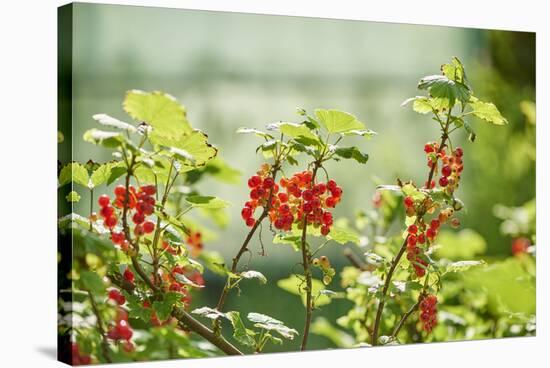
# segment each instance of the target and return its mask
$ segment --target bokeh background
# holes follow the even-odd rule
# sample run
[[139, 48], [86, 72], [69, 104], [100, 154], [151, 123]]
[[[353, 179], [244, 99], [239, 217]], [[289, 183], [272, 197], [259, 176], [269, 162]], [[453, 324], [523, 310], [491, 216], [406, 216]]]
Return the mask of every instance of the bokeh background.
[[[128, 121], [120, 103], [128, 89], [161, 90], [170, 93], [186, 106], [191, 125], [208, 133], [211, 141], [220, 148], [220, 155], [243, 174], [237, 185], [206, 182], [201, 192], [218, 196], [231, 202], [229, 222], [225, 228], [216, 230], [218, 237], [207, 242], [206, 248], [221, 252], [227, 261], [233, 256], [247, 231], [239, 216], [241, 206], [247, 198], [246, 178], [255, 172], [263, 160], [253, 152], [258, 142], [255, 138], [234, 134], [237, 128], [243, 126], [260, 128], [273, 121], [297, 121], [296, 106], [311, 110], [318, 107], [340, 109], [353, 113], [371, 129], [381, 133], [370, 141], [355, 141], [372, 157], [368, 165], [358, 165], [351, 161], [331, 164], [329, 171], [344, 188], [344, 200], [335, 213], [337, 217], [372, 208], [371, 199], [377, 183], [394, 183], [397, 177], [421, 182], [426, 172], [423, 150], [424, 142], [437, 139], [438, 127], [429, 118], [414, 113], [410, 107], [399, 107], [402, 101], [417, 94], [416, 85], [421, 76], [437, 73], [441, 64], [456, 56], [463, 61], [477, 97], [495, 103], [511, 124], [503, 127], [490, 126], [482, 121], [473, 122], [478, 138], [473, 145], [460, 132], [453, 141], [465, 148], [465, 170], [460, 195], [468, 208], [462, 224], [478, 233], [484, 238], [486, 259], [500, 259], [511, 255], [511, 237], [502, 232], [502, 220], [495, 216], [495, 205], [520, 206], [535, 197], [535, 129], [530, 107], [535, 101], [535, 35], [531, 33], [322, 19], [88, 4], [77, 4], [74, 8], [73, 43], [73, 124], [72, 139], [73, 159], [80, 161], [106, 161], [111, 159], [107, 152], [82, 141], [82, 134], [97, 124], [91, 118], [94, 113], [104, 113]], [[263, 311], [294, 326], [301, 326], [303, 315], [300, 299], [276, 287], [275, 281], [287, 277], [299, 260], [298, 254], [285, 247], [271, 245], [265, 233], [268, 258], [253, 252], [252, 265], [266, 274], [270, 282], [264, 287], [247, 286], [239, 297], [233, 296], [227, 305], [229, 309], [237, 308], [243, 312]], [[221, 277], [206, 273], [207, 289], [196, 301], [197, 305], [213, 305], [225, 281]], [[323, 315], [333, 321], [351, 307], [345, 300], [323, 307]], [[347, 264], [340, 245], [334, 245], [327, 250], [337, 269]], [[312, 335], [311, 348], [324, 348], [332, 345], [325, 338]], [[198, 218], [206, 226], [215, 227], [211, 222]]]

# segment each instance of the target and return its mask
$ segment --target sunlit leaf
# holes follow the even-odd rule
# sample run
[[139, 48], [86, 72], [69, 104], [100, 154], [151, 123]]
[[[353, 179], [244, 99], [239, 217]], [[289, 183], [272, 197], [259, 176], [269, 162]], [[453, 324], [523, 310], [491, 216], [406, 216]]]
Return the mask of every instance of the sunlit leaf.
[[135, 126], [119, 120], [108, 115], [104, 114], [96, 114], [92, 116], [92, 118], [101, 124], [106, 126], [115, 128], [133, 133], [137, 132], [137, 130]]
[[508, 124], [508, 121], [502, 116], [500, 112], [494, 104], [488, 102], [484, 102], [472, 96], [469, 101], [469, 104], [472, 109], [472, 114], [479, 118], [496, 125], [503, 125]]
[[315, 114], [322, 126], [330, 133], [344, 133], [353, 130], [360, 130], [365, 129], [365, 125], [361, 122], [354, 116], [346, 112], [341, 111], [332, 109], [329, 110], [325, 109], [316, 109]]
[[248, 320], [254, 323], [255, 327], [264, 329], [270, 331], [274, 331], [286, 339], [293, 340], [298, 333], [295, 329], [290, 328], [284, 325], [284, 323], [278, 320], [266, 315], [258, 313], [249, 313], [247, 316]]

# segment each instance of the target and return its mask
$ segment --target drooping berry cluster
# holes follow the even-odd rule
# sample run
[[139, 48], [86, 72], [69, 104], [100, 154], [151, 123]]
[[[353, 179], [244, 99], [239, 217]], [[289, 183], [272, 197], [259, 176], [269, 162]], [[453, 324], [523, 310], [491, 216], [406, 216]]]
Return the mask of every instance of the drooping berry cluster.
[[79, 345], [75, 342], [74, 341], [71, 345], [72, 355], [72, 364], [73, 366], [82, 365], [87, 365], [91, 364], [91, 359], [90, 355], [83, 354], [81, 353]]
[[263, 164], [256, 174], [249, 178], [248, 182], [248, 186], [250, 189], [250, 200], [246, 202], [241, 212], [242, 217], [248, 227], [253, 227], [256, 223], [254, 216], [255, 209], [259, 207], [266, 207], [268, 203], [269, 198], [277, 194], [279, 187], [270, 175], [271, 171], [271, 166], [267, 164]]
[[[438, 143], [432, 142], [425, 145], [424, 150], [428, 157], [428, 161], [427, 164], [430, 169], [435, 166], [436, 171], [438, 160], [441, 160], [442, 165], [441, 168], [441, 175], [438, 182], [440, 187], [449, 195], [453, 193], [458, 187], [462, 171], [464, 167], [463, 162], [463, 152], [462, 148], [458, 147], [447, 156], [447, 152], [446, 147], [440, 148]], [[425, 186], [430, 189], [435, 188], [435, 182], [433, 179], [430, 184], [426, 182]]]
[[300, 228], [303, 224], [304, 215], [308, 225], [319, 227], [322, 234], [326, 236], [330, 231], [333, 221], [332, 213], [325, 209], [334, 207], [341, 201], [342, 190], [333, 179], [325, 183], [314, 183], [312, 171], [305, 171], [294, 174], [291, 178], [281, 178], [278, 185], [269, 175], [270, 171], [269, 165], [264, 165], [260, 171], [249, 179], [248, 184], [251, 189], [250, 200], [246, 202], [241, 214], [248, 227], [252, 227], [256, 222], [254, 216], [255, 210], [259, 207], [266, 207], [271, 194], [271, 204], [269, 214], [269, 221], [277, 230], [290, 231], [294, 223]]
[[187, 285], [179, 280], [177, 275], [182, 275], [188, 280], [199, 286], [204, 286], [205, 282], [203, 277], [201, 273], [195, 270], [190, 269], [177, 265], [172, 268], [171, 273], [165, 273], [163, 277], [167, 285], [169, 285], [167, 291], [176, 292], [182, 294], [181, 300], [187, 308], [189, 306], [192, 300], [189, 290]]
[[312, 261], [312, 265], [316, 267], [319, 267], [323, 273], [323, 282], [325, 285], [329, 285], [332, 281], [332, 279], [336, 273], [334, 268], [331, 265], [329, 258], [326, 256], [322, 256], [318, 258], [314, 258]]
[[197, 257], [201, 254], [204, 246], [202, 242], [202, 236], [201, 232], [197, 231], [191, 231], [189, 235], [187, 236], [186, 241], [190, 249], [191, 256], [196, 258]]
[[134, 234], [138, 238], [146, 234], [152, 233], [155, 228], [155, 223], [146, 218], [154, 213], [155, 198], [153, 197], [156, 192], [155, 186], [151, 185], [141, 186], [137, 191], [133, 186], [129, 186], [127, 195], [126, 187], [122, 185], [117, 185], [114, 190], [115, 197], [112, 203], [110, 196], [104, 194], [99, 197], [98, 202], [100, 209], [100, 214], [103, 219], [103, 225], [111, 231], [111, 239], [113, 243], [121, 247], [122, 250], [127, 251], [129, 244], [123, 231], [114, 231], [117, 225], [122, 211], [126, 203], [128, 211], [128, 214], [132, 215], [132, 221], [135, 225], [133, 230]]
[[420, 310], [420, 314], [419, 318], [423, 328], [426, 332], [430, 333], [437, 324], [438, 323], [437, 316], [437, 297], [432, 294], [426, 295], [420, 295], [420, 302], [419, 306]]
[[119, 313], [118, 312], [115, 322], [109, 329], [107, 333], [107, 337], [115, 341], [124, 340], [129, 343], [133, 335], [133, 331], [128, 321], [128, 314], [124, 311]]
[[121, 306], [125, 304], [126, 300], [124, 296], [119, 290], [115, 289], [111, 289], [108, 293], [108, 298], [116, 303], [116, 304]]
[[439, 206], [428, 197], [424, 198], [426, 199], [415, 201], [412, 197], [408, 196], [404, 198], [404, 204], [407, 216], [415, 216], [419, 214], [423, 214], [423, 216], [418, 216], [414, 224], [410, 225], [407, 230], [408, 235], [407, 240], [407, 258], [411, 263], [415, 271], [416, 277], [421, 277], [425, 276], [427, 263], [423, 255], [426, 250], [434, 243], [439, 232], [441, 225], [449, 222], [453, 228], [460, 226], [460, 222], [458, 218], [451, 218], [454, 213], [454, 209], [450, 207], [443, 209], [428, 223], [424, 218], [424, 214], [434, 214]]

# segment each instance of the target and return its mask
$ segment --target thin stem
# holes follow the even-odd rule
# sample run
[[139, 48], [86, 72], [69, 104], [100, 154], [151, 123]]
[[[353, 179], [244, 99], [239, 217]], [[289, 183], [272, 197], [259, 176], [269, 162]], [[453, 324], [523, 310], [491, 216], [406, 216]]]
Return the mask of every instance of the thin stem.
[[[230, 270], [233, 274], [237, 272], [238, 265], [241, 258], [248, 249], [248, 245], [256, 231], [260, 226], [262, 222], [268, 215], [271, 208], [271, 204], [273, 195], [273, 188], [271, 188], [269, 194], [266, 205], [264, 209], [247, 235], [242, 244], [237, 254], [232, 261], [232, 265]], [[218, 311], [222, 310], [229, 292], [231, 288], [231, 277], [228, 275], [226, 283], [219, 298], [216, 308]], [[273, 180], [275, 180], [278, 172], [281, 169], [277, 161], [273, 167], [272, 176]]]
[[90, 212], [89, 210], [90, 215], [89, 219], [90, 223], [90, 227], [89, 230], [92, 231], [93, 229], [93, 222], [92, 217], [94, 202], [94, 192], [92, 187], [90, 190]]
[[414, 305], [412, 305], [410, 309], [404, 314], [395, 328], [391, 336], [391, 340], [395, 339], [403, 326], [405, 322], [414, 312], [418, 307], [420, 303], [418, 300]]
[[[304, 326], [304, 331], [302, 336], [301, 349], [302, 351], [306, 350], [308, 339], [312, 316], [313, 305], [312, 298], [312, 275], [310, 267], [311, 265], [311, 256], [309, 253], [309, 248], [306, 241], [307, 239], [307, 213], [304, 213], [302, 225], [303, 225], [301, 240], [302, 262], [303, 263], [304, 275], [306, 282], [306, 310]], [[311, 185], [312, 187], [318, 170], [321, 166], [322, 158], [322, 154], [320, 158], [315, 161], [312, 173]]]
[[372, 336], [372, 340], [371, 344], [374, 346], [377, 345], [378, 335], [382, 313], [385, 305], [385, 301], [386, 297], [391, 281], [394, 272], [398, 264], [406, 249], [407, 245], [408, 235], [404, 241], [399, 251], [391, 263], [390, 268], [386, 277], [385, 283], [383, 287], [382, 294], [378, 307], [377, 312], [375, 319]]
[[103, 321], [100, 313], [91, 291], [87, 290], [88, 296], [89, 296], [93, 312], [96, 317], [97, 323], [97, 327], [102, 339], [101, 348], [102, 346], [102, 352], [105, 359], [108, 363], [112, 363], [112, 360], [110, 356], [109, 344], [105, 330], [103, 326]]

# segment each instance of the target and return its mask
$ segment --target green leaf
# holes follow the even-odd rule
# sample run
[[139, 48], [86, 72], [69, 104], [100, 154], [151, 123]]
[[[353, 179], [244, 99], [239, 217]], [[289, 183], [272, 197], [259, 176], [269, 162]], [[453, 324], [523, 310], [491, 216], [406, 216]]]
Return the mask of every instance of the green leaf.
[[509, 317], [510, 313], [517, 313], [534, 314], [536, 310], [536, 279], [529, 275], [522, 260], [515, 258], [507, 258], [506, 260], [483, 267], [472, 268], [464, 273], [465, 289], [469, 291], [479, 291], [487, 296], [489, 312], [497, 316]]
[[197, 284], [189, 279], [185, 276], [181, 274], [175, 272], [174, 277], [178, 282], [183, 284], [186, 285], [192, 286], [196, 288], [202, 288], [205, 286]]
[[192, 129], [186, 117], [186, 111], [184, 107], [178, 103], [176, 99], [170, 95], [159, 91], [154, 91], [150, 93], [137, 90], [133, 90], [127, 92], [123, 105], [124, 110], [135, 120], [139, 122], [145, 122], [153, 128], [152, 136], [159, 136], [176, 138], [182, 135], [191, 133]]
[[120, 146], [127, 141], [126, 137], [122, 133], [118, 132], [114, 132], [104, 131], [94, 128], [85, 132], [83, 136], [83, 140], [90, 143], [103, 146], [107, 148], [116, 148]]
[[471, 126], [467, 121], [463, 121], [463, 126], [467, 133], [469, 134], [468, 139], [472, 142], [474, 142], [476, 138], [476, 134]]
[[352, 229], [347, 226], [340, 226], [337, 224], [331, 228], [330, 232], [327, 237], [328, 238], [338, 243], [343, 245], [349, 242], [359, 245], [360, 243], [360, 237], [358, 233]]
[[229, 206], [229, 202], [213, 196], [203, 196], [196, 195], [192, 196], [187, 196], [186, 201], [194, 207], [206, 208], [211, 209], [220, 209], [225, 208]]
[[192, 313], [209, 319], [216, 320], [223, 317], [224, 318], [229, 319], [229, 318], [226, 314], [221, 312], [216, 309], [208, 307], [205, 307], [207, 306], [195, 309], [194, 310], [190, 312]]
[[144, 307], [142, 301], [137, 297], [125, 291], [124, 290], [124, 294], [128, 303], [129, 311], [129, 316], [132, 318], [137, 318], [142, 320], [146, 323], [150, 322], [152, 315], [152, 309]]
[[460, 261], [451, 263], [447, 265], [445, 269], [445, 273], [458, 272], [462, 272], [468, 270], [469, 268], [486, 264], [486, 262], [482, 260], [472, 260], [470, 261]]
[[59, 182], [59, 188], [71, 182], [76, 183], [85, 187], [88, 187], [89, 181], [89, 177], [88, 172], [85, 167], [81, 164], [77, 162], [71, 162], [66, 165], [61, 169], [58, 180]]
[[132, 125], [125, 122], [123, 122], [110, 116], [105, 114], [96, 114], [92, 116], [92, 118], [101, 124], [110, 127], [126, 131], [132, 133], [133, 133], [137, 132], [137, 128]]
[[81, 198], [81, 197], [76, 191], [72, 191], [68, 193], [66, 197], [67, 202], [73, 203], [75, 202], [79, 202]]
[[97, 273], [90, 271], [84, 270], [80, 272], [80, 280], [83, 286], [83, 288], [95, 294], [103, 294], [105, 291], [105, 285], [101, 277]]
[[[287, 122], [281, 122], [279, 123], [275, 123], [281, 133], [293, 138], [302, 137], [310, 140], [319, 144], [317, 136], [304, 124], [302, 124]], [[274, 126], [275, 124], [269, 125]]]
[[444, 258], [453, 260], [468, 259], [485, 253], [487, 246], [485, 239], [478, 233], [470, 229], [464, 229], [458, 232], [446, 231], [441, 231], [437, 239], [437, 248], [436, 253], [439, 258]]
[[460, 61], [457, 57], [453, 57], [450, 64], [444, 64], [441, 66], [441, 70], [444, 75], [450, 79], [462, 83], [466, 84], [466, 76], [464, 68]]
[[[293, 274], [288, 278], [279, 280], [277, 283], [278, 287], [286, 291], [296, 295], [300, 295], [302, 299], [302, 303], [306, 306], [305, 281], [300, 276]], [[325, 289], [324, 285], [321, 281], [316, 279], [312, 279], [312, 294], [314, 302], [316, 306], [320, 306], [328, 304], [331, 302], [331, 298], [329, 296], [320, 294], [320, 291]]]
[[231, 311], [226, 313], [227, 316], [230, 320], [232, 324], [233, 328], [233, 337], [240, 343], [247, 346], [253, 347], [257, 344], [254, 338], [255, 333], [252, 331], [246, 328], [240, 317], [240, 313], [236, 311]]
[[342, 348], [348, 348], [353, 346], [355, 342], [354, 338], [350, 335], [343, 331], [333, 326], [326, 318], [322, 317], [317, 317], [311, 326], [311, 333], [325, 337], [332, 341], [337, 347]]
[[369, 155], [360, 151], [357, 147], [353, 146], [354, 147], [348, 147], [336, 148], [335, 152], [334, 153], [338, 156], [347, 159], [354, 159], [359, 163], [366, 164], [369, 158]]
[[164, 299], [161, 301], [157, 301], [153, 302], [153, 307], [159, 319], [159, 320], [163, 321], [167, 319], [170, 315], [174, 306], [180, 301], [182, 296], [180, 293], [173, 292], [169, 292], [164, 295]]
[[347, 136], [352, 135], [365, 137], [369, 139], [376, 135], [377, 135], [377, 133], [369, 129], [363, 129], [359, 130], [350, 130], [343, 133], [342, 134]]
[[341, 111], [332, 109], [329, 110], [325, 109], [315, 109], [315, 114], [322, 126], [330, 133], [344, 133], [353, 130], [360, 130], [365, 129], [365, 125], [361, 122], [354, 116], [346, 112]]
[[471, 92], [467, 86], [460, 82], [454, 81], [443, 75], [430, 75], [432, 76], [427, 76], [421, 79], [417, 87], [422, 90], [428, 90], [432, 97], [443, 99], [449, 107], [455, 104], [456, 100], [463, 102], [467, 102], [470, 98]]
[[208, 136], [200, 130], [195, 130], [187, 134], [183, 134], [175, 138], [171, 137], [151, 138], [151, 141], [156, 144], [167, 147], [169, 151], [175, 154], [177, 159], [181, 160], [183, 165], [190, 165], [194, 167], [203, 166], [217, 155], [218, 149], [208, 142]]
[[91, 187], [96, 187], [108, 181], [112, 173], [113, 167], [117, 166], [123, 166], [123, 163], [119, 162], [108, 162], [102, 164], [95, 170], [93, 172], [90, 178]]
[[266, 284], [267, 282], [267, 278], [261, 273], [257, 271], [252, 270], [248, 270], [240, 273], [240, 277], [247, 279], [251, 279], [255, 278], [259, 280], [261, 284]]
[[469, 101], [469, 104], [472, 109], [472, 114], [479, 118], [496, 125], [505, 125], [509, 123], [501, 114], [497, 108], [493, 103], [484, 102], [472, 96]]
[[292, 234], [286, 234], [280, 233], [274, 236], [273, 243], [276, 244], [288, 244], [292, 246], [295, 251], [299, 251], [301, 248], [301, 236]]
[[268, 139], [272, 139], [275, 138], [271, 135], [267, 133], [257, 129], [251, 128], [242, 127], [238, 129], [237, 129], [236, 133], [241, 134], [254, 134], [262, 138]]
[[286, 339], [293, 340], [298, 333], [295, 329], [290, 328], [284, 325], [284, 323], [278, 320], [266, 315], [257, 313], [249, 313], [247, 316], [248, 320], [254, 323], [255, 327], [264, 329], [270, 331], [274, 331]]

